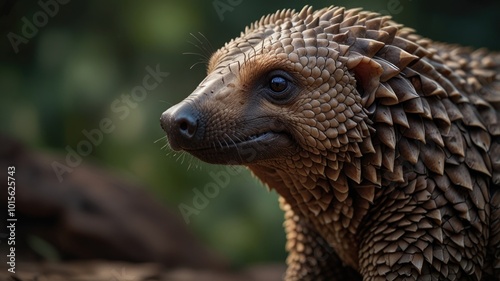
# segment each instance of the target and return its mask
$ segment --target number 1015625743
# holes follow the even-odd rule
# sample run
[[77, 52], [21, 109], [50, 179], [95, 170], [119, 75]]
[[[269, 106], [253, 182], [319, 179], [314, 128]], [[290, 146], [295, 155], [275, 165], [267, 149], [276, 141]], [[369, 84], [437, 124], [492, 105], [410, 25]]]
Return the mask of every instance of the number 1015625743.
[[14, 166], [9, 166], [7, 172], [7, 180], [8, 206], [8, 214], [9, 218], [15, 218], [15, 196], [16, 186], [15, 173], [16, 171]]
[[16, 223], [17, 219], [15, 213], [15, 208], [16, 202], [15, 197], [16, 185], [16, 181], [15, 176], [16, 170], [14, 166], [9, 166], [7, 170], [7, 177], [8, 209], [7, 228], [9, 233], [8, 236], [8, 240], [7, 244], [10, 246], [8, 250], [7, 260], [7, 264], [9, 265], [8, 271], [15, 274], [16, 262], [15, 250], [16, 240]]

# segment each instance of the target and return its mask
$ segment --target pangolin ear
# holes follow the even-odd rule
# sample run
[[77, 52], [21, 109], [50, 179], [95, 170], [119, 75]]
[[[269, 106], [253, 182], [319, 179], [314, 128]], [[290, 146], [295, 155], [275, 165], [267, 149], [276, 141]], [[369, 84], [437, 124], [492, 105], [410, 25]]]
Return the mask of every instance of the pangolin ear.
[[371, 106], [375, 99], [377, 91], [381, 82], [380, 79], [384, 71], [381, 65], [373, 59], [359, 54], [353, 54], [354, 52], [349, 57], [346, 65], [348, 69], [355, 78], [356, 82], [356, 86], [359, 93], [362, 97], [362, 103], [363, 107], [368, 108]]

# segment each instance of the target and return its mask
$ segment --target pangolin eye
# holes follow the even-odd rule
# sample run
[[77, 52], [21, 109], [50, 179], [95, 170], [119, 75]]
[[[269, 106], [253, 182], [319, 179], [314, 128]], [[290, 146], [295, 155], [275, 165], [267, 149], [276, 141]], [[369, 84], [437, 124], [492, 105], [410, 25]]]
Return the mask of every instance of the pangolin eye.
[[278, 69], [270, 72], [263, 78], [262, 84], [261, 88], [265, 94], [266, 98], [273, 103], [279, 104], [283, 104], [287, 103], [297, 95], [298, 91], [294, 78], [292, 75], [283, 70]]
[[280, 93], [284, 91], [288, 88], [288, 80], [281, 76], [273, 76], [270, 81], [270, 88], [273, 92]]

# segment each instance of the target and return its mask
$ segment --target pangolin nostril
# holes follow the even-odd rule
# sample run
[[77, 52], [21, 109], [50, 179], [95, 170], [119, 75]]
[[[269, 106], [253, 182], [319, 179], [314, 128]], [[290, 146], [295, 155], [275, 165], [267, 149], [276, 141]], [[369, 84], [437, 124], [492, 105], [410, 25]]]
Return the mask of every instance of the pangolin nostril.
[[180, 129], [184, 131], [188, 129], [188, 126], [187, 122], [182, 122], [180, 125]]
[[191, 116], [180, 116], [175, 120], [177, 124], [179, 129], [179, 133], [185, 137], [186, 138], [191, 139], [196, 133], [197, 127], [197, 123], [196, 119]]

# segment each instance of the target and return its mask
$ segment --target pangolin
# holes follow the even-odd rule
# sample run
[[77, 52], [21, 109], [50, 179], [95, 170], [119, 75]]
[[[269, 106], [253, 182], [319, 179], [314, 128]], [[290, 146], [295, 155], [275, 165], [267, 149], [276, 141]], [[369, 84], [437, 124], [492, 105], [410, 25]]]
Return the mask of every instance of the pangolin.
[[280, 194], [280, 205], [285, 212], [286, 249], [289, 253], [285, 280], [500, 280], [500, 54], [432, 41], [378, 13], [333, 6], [314, 11], [309, 5], [298, 12], [288, 9], [265, 16], [245, 29], [238, 38], [231, 40], [211, 56], [206, 77], [186, 99], [163, 113], [160, 120], [172, 149], [185, 151], [206, 162], [219, 164], [244, 165], [265, 184]]

